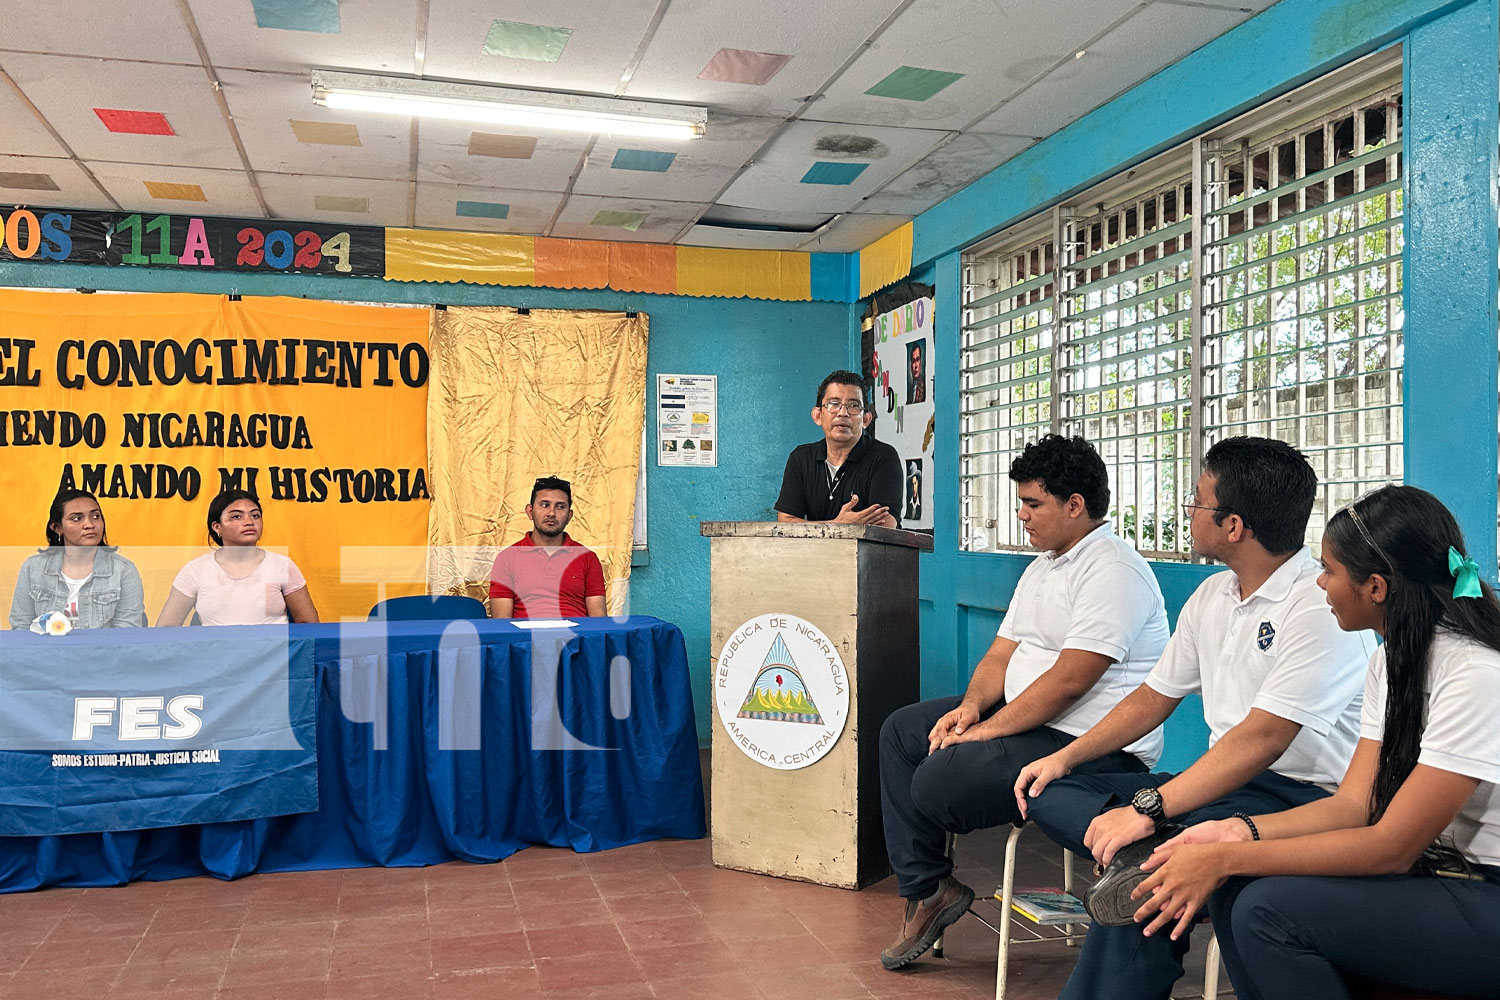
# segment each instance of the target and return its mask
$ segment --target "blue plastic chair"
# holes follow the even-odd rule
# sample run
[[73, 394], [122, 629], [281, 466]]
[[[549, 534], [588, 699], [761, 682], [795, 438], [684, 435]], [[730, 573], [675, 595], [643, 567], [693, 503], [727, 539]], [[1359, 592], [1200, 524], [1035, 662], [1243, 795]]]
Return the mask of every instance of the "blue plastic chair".
[[469, 619], [484, 619], [488, 617], [488, 609], [484, 603], [472, 597], [457, 595], [415, 595], [382, 600], [372, 607], [367, 620], [408, 621]]

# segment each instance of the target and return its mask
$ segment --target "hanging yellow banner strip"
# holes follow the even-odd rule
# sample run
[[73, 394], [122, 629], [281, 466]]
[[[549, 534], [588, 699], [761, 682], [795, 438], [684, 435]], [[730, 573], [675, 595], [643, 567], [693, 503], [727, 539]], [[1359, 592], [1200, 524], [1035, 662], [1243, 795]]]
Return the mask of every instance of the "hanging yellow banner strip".
[[461, 282], [510, 286], [535, 285], [535, 237], [504, 234], [387, 228], [386, 233], [386, 279], [412, 281]]
[[[814, 298], [814, 256], [824, 260], [838, 255], [766, 250], [742, 250], [407, 229], [386, 229], [386, 279], [404, 281], [427, 281], [562, 288], [596, 288], [702, 297], [737, 297], [806, 302]], [[836, 283], [819, 290], [818, 298], [842, 301], [845, 293]]]
[[801, 301], [811, 299], [811, 277], [810, 254], [804, 253], [775, 251], [677, 247], [677, 288], [679, 294], [695, 296], [746, 297]]
[[909, 222], [861, 250], [859, 256], [859, 296], [863, 298], [908, 276], [911, 270], [913, 243], [913, 224]]

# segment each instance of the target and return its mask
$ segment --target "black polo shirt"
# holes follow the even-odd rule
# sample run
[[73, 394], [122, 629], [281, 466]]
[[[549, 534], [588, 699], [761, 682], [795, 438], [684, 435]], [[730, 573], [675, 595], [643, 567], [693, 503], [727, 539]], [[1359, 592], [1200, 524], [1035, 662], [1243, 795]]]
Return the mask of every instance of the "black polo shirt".
[[830, 489], [826, 440], [800, 445], [791, 452], [786, 463], [781, 491], [775, 506], [777, 511], [809, 521], [828, 521], [834, 519], [853, 493], [860, 497], [858, 509], [862, 510], [873, 504], [885, 505], [899, 525], [904, 477], [902, 461], [894, 448], [865, 434], [859, 440], [841, 467]]

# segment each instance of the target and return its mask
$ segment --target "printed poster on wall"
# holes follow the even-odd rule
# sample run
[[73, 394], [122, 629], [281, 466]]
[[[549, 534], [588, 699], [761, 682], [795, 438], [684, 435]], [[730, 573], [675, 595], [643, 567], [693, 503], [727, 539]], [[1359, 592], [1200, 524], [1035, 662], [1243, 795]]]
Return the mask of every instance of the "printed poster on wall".
[[904, 529], [932, 530], [932, 463], [935, 421], [931, 367], [933, 344], [933, 297], [924, 297], [878, 316], [873, 327], [875, 403], [882, 425], [879, 438], [895, 447], [902, 460], [904, 479], [901, 524]]
[[660, 374], [658, 378], [657, 405], [658, 431], [657, 466], [717, 466], [717, 376], [704, 375]]

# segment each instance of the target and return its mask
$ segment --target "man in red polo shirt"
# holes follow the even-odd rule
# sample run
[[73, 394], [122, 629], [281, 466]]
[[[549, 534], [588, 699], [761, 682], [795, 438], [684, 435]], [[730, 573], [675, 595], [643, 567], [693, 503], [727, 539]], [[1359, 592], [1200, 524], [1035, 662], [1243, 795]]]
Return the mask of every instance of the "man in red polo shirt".
[[545, 619], [606, 615], [603, 569], [596, 554], [567, 535], [565, 529], [572, 515], [570, 482], [554, 477], [537, 478], [526, 511], [534, 529], [498, 554], [491, 572], [489, 612], [491, 618], [532, 618]]

